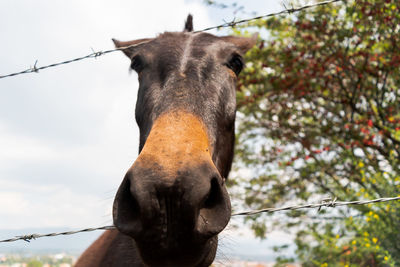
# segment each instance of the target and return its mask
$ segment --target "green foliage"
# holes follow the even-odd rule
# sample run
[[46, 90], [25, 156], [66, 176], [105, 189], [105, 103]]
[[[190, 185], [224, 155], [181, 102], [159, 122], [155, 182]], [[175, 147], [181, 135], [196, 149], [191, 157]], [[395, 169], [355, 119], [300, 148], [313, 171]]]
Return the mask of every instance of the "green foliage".
[[[397, 0], [358, 0], [323, 6], [286, 16], [254, 21], [234, 31], [238, 34], [244, 34], [249, 27], [268, 32], [267, 37], [246, 55], [248, 66], [240, 77], [237, 93], [238, 111], [236, 166], [252, 170], [251, 176], [237, 178], [237, 186], [245, 187], [245, 202], [252, 209], [278, 206], [289, 203], [315, 202], [327, 196], [334, 196], [341, 200], [354, 200], [396, 196], [400, 194], [400, 5]], [[247, 218], [257, 236], [264, 237], [274, 226], [296, 232], [297, 255], [304, 266], [393, 266], [400, 264], [400, 201], [364, 206], [352, 206], [348, 208], [323, 209], [316, 220], [309, 215], [315, 215], [315, 210], [285, 213], [285, 217], [274, 221], [270, 215], [263, 215]]]
[[34, 259], [30, 260], [27, 264], [27, 267], [42, 267], [43, 265], [40, 261]]

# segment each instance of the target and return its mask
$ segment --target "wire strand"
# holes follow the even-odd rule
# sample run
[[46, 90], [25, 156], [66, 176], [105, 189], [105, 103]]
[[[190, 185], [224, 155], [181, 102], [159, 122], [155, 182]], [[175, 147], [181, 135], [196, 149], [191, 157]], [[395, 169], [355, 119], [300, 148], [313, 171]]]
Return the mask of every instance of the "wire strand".
[[[307, 209], [313, 209], [318, 208], [318, 210], [323, 207], [336, 208], [334, 207], [353, 205], [363, 205], [384, 202], [400, 200], [400, 196], [397, 197], [381, 198], [370, 200], [349, 201], [345, 202], [336, 201], [336, 198], [330, 199], [325, 199], [320, 203], [315, 203], [300, 205], [289, 206], [278, 208], [268, 208], [257, 210], [240, 212], [232, 214], [231, 217], [238, 216], [248, 216], [263, 213], [272, 213], [280, 211], [288, 210]], [[89, 232], [99, 230], [109, 230], [116, 229], [116, 227], [112, 225], [95, 228], [87, 228], [80, 230], [63, 232], [44, 234], [32, 234], [17, 236], [13, 238], [8, 239], [0, 240], [0, 243], [9, 242], [14, 242], [19, 240], [23, 240], [29, 242], [36, 239], [43, 237], [50, 237], [62, 235], [71, 235], [83, 232]]]
[[62, 235], [71, 235], [84, 232], [89, 232], [99, 230], [110, 230], [115, 229], [115, 226], [109, 225], [111, 226], [105, 226], [94, 228], [87, 228], [79, 230], [73, 231], [60, 232], [45, 234], [30, 234], [18, 236], [8, 239], [0, 240], [0, 244], [2, 242], [14, 242], [19, 240], [23, 240], [27, 242], [43, 237], [52, 237]]
[[[37, 73], [41, 70], [66, 64], [68, 64], [86, 59], [92, 58], [96, 58], [113, 52], [122, 50], [127, 49], [141, 44], [143, 43], [139, 43], [134, 45], [102, 51], [95, 51], [92, 53], [85, 56], [79, 57], [72, 59], [39, 67], [37, 65], [38, 60], [36, 60], [34, 66], [22, 71], [17, 72], [4, 75], [0, 75], [0, 79], [11, 77], [24, 74], [33, 73]], [[237, 26], [236, 25], [264, 18], [276, 16], [285, 14], [289, 14], [311, 8], [319, 6], [327, 5], [333, 3], [346, 1], [344, 0], [328, 0], [330, 1], [325, 1], [314, 4], [307, 5], [297, 8], [292, 8], [283, 10], [275, 13], [271, 13], [264, 15], [236, 21], [227, 22], [220, 25], [209, 27], [198, 31], [194, 31], [194, 33], [209, 31], [214, 29], [218, 29]]]
[[245, 215], [253, 215], [261, 213], [271, 213], [279, 211], [290, 210], [304, 209], [309, 208], [311, 209], [316, 208], [326, 207], [332, 207], [332, 208], [341, 206], [356, 205], [364, 205], [374, 203], [391, 201], [400, 200], [400, 195], [399, 197], [381, 198], [370, 200], [354, 201], [340, 202], [336, 201], [336, 198], [332, 200], [323, 200], [322, 203], [314, 203], [301, 205], [289, 206], [278, 208], [268, 208], [257, 210], [249, 211], [245, 211], [232, 214], [232, 216]]
[[298, 8], [293, 8], [287, 9], [277, 12], [250, 18], [237, 21], [234, 20], [230, 22], [227, 22], [223, 24], [216, 26], [205, 28], [201, 30], [197, 31], [193, 31], [196, 33], [197, 32], [202, 32], [211, 30], [216, 29], [231, 27], [248, 22], [260, 19], [286, 14], [290, 14], [311, 8], [330, 4], [337, 2], [342, 2], [346, 0], [330, 0], [328, 1], [323, 1], [318, 3], [306, 5]]

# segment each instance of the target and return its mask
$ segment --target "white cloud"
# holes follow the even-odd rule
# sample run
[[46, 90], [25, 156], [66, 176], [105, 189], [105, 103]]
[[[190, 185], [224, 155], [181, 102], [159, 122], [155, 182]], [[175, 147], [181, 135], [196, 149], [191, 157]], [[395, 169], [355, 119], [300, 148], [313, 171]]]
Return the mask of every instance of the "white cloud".
[[[29, 210], [29, 203], [26, 202], [21, 192], [15, 192], [11, 191], [9, 192], [1, 192], [0, 196], [0, 200], [2, 204], [3, 203], [0, 215], [3, 219], [2, 222], [7, 221], [10, 216], [17, 216], [24, 213], [28, 208]], [[0, 227], [6, 228], [11, 227], [9, 226], [14, 224], [9, 225], [5, 224], [7, 225], [3, 225]]]
[[1, 146], [0, 155], [0, 169], [10, 164], [15, 163], [21, 160], [29, 160], [33, 161], [38, 160], [47, 160], [55, 157], [56, 155], [55, 151], [40, 140], [37, 139], [30, 136], [26, 136], [16, 133], [10, 133], [6, 128], [4, 124], [3, 125], [0, 120], [0, 148]]
[[[67, 226], [77, 228], [91, 226], [96, 226], [106, 222], [111, 223], [111, 214], [105, 209], [110, 209], [110, 203], [103, 201], [97, 196], [74, 194], [71, 190], [58, 186], [39, 186], [31, 185], [30, 187], [26, 186], [19, 187], [17, 192], [12, 190], [8, 191], [0, 190], [0, 200], [2, 204], [0, 211], [0, 216], [2, 219], [0, 222], [0, 228], [7, 229], [14, 229], [32, 227], [54, 227]], [[24, 188], [25, 192], [20, 191]]]

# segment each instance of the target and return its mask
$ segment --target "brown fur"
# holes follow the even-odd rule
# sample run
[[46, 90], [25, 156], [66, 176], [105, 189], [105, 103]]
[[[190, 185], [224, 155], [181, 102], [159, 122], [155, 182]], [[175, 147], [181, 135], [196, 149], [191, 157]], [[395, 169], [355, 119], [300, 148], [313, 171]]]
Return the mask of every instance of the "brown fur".
[[140, 257], [134, 242], [128, 237], [120, 233], [116, 230], [109, 230], [102, 234], [80, 257], [74, 266], [77, 267], [143, 267], [145, 266], [140, 259]]

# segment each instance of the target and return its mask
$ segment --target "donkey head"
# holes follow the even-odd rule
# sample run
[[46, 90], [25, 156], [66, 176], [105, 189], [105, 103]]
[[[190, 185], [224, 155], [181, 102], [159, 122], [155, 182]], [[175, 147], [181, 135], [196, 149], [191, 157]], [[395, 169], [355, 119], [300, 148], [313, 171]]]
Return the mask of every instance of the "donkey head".
[[113, 40], [117, 48], [121, 48], [131, 61], [131, 68], [139, 74], [139, 88], [136, 106], [136, 120], [140, 130], [140, 155], [128, 171], [118, 191], [114, 202], [113, 213], [114, 224], [120, 231], [134, 239], [144, 263], [151, 266], [209, 266], [215, 257], [218, 239], [217, 234], [223, 230], [230, 219], [231, 209], [229, 197], [224, 182], [230, 170], [233, 156], [235, 112], [236, 108], [235, 91], [237, 77], [244, 65], [242, 55], [256, 43], [256, 35], [252, 38], [235, 37], [231, 36], [219, 37], [203, 32], [193, 33], [192, 18], [189, 14], [184, 32], [166, 32], [155, 38], [122, 42]]

